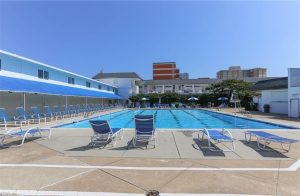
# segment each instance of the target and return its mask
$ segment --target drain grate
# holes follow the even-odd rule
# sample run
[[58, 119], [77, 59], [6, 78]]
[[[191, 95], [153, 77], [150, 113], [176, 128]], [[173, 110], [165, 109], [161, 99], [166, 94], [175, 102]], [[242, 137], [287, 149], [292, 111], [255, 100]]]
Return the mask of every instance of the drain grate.
[[146, 191], [145, 195], [148, 196], [159, 196], [159, 191], [153, 190], [149, 190], [147, 191]]

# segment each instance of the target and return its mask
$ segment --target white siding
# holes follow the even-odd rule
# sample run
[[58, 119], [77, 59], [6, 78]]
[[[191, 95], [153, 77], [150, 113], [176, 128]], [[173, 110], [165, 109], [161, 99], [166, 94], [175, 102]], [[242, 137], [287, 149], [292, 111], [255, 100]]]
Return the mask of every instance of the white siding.
[[263, 107], [265, 104], [269, 104], [270, 106], [270, 113], [288, 114], [288, 90], [286, 89], [280, 89], [278, 90], [264, 90], [262, 91], [261, 102], [259, 110], [262, 111], [263, 111]]
[[132, 95], [138, 94], [139, 93], [139, 89], [135, 82], [141, 80], [138, 78], [107, 78], [103, 79], [98, 79], [98, 81], [106, 83], [114, 86], [118, 88], [118, 94], [125, 99], [126, 99]]
[[[300, 118], [300, 81], [300, 68], [290, 68], [288, 71], [289, 75], [288, 84], [288, 104], [289, 116], [292, 117], [296, 117]], [[290, 105], [293, 98], [293, 100], [297, 100], [299, 101], [298, 110], [298, 116], [295, 116], [291, 115], [291, 107], [294, 107]]]

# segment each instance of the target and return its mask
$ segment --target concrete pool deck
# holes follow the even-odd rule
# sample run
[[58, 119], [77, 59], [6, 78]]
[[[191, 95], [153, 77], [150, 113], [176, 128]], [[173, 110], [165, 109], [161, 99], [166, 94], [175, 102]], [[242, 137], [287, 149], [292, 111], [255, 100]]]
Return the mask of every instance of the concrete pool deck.
[[[27, 142], [20, 148], [6, 148], [0, 149], [0, 192], [15, 194], [18, 189], [20, 194], [29, 193], [43, 195], [47, 194], [56, 195], [83, 195], [94, 194], [99, 195], [119, 193], [137, 194], [142, 195], [147, 190], [157, 190], [162, 193], [193, 194], [197, 193], [206, 194], [238, 194], [261, 195], [299, 195], [300, 189], [300, 143], [295, 143], [289, 153], [282, 153], [276, 150], [265, 152], [257, 150], [255, 142], [248, 143], [244, 142], [244, 133], [239, 130], [232, 130], [233, 135], [236, 139], [236, 152], [216, 153], [211, 152], [206, 149], [207, 143], [197, 141], [197, 132], [190, 131], [182, 132], [171, 130], [162, 130], [158, 131], [157, 147], [153, 150], [151, 146], [146, 150], [139, 148], [126, 148], [133, 135], [133, 129], [124, 131], [122, 140], [118, 140], [115, 147], [108, 146], [103, 149], [91, 149], [87, 147], [92, 133], [91, 129], [65, 129], [57, 128], [52, 130], [52, 136], [50, 140], [44, 140], [38, 139]], [[291, 138], [300, 139], [300, 130], [293, 130], [271, 130], [276, 134]], [[299, 123], [286, 119], [280, 119], [281, 124]], [[217, 144], [218, 148], [227, 148], [223, 144]], [[272, 143], [271, 148], [281, 147]], [[278, 123], [274, 117], [268, 119]], [[83, 117], [79, 117], [68, 121], [77, 120]]]

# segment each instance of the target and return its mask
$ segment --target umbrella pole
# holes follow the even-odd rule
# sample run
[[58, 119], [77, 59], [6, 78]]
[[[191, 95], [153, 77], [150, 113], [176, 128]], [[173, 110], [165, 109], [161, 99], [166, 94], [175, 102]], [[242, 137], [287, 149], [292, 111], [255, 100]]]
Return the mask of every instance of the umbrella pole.
[[23, 93], [23, 107], [25, 111], [26, 109], [26, 95], [27, 94]]

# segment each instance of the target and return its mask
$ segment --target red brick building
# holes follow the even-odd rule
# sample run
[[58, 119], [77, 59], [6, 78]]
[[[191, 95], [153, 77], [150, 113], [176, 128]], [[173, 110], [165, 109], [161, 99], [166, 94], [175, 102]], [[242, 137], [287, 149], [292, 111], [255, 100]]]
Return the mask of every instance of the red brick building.
[[179, 69], [176, 68], [176, 62], [163, 62], [159, 63], [153, 63], [153, 80], [168, 80], [179, 79], [179, 75], [180, 73]]

